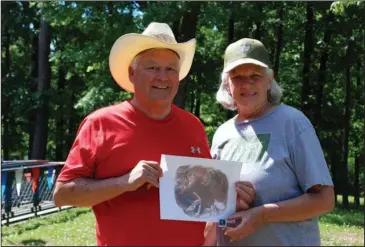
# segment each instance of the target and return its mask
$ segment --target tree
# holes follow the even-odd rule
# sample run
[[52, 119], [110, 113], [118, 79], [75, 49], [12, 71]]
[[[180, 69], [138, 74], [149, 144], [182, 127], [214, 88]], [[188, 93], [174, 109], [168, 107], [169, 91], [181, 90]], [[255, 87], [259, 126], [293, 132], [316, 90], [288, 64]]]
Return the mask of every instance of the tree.
[[44, 19], [42, 19], [40, 25], [38, 53], [39, 62], [38, 73], [38, 88], [37, 90], [40, 96], [40, 104], [36, 111], [34, 137], [31, 156], [32, 159], [46, 159], [47, 142], [48, 126], [49, 117], [48, 112], [49, 114], [48, 104], [49, 100], [48, 91], [50, 87], [51, 80], [50, 75], [51, 72], [49, 60], [50, 48], [51, 33], [51, 29], [49, 23]]

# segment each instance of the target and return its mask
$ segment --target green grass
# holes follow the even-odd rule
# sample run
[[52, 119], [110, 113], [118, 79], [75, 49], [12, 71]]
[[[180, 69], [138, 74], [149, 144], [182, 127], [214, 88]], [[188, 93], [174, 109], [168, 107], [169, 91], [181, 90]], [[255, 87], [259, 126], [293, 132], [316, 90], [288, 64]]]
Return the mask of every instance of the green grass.
[[330, 213], [320, 216], [320, 229], [321, 233], [322, 245], [327, 246], [364, 246], [364, 209], [349, 209], [345, 210], [340, 207], [336, 207], [335, 210]]
[[[34, 218], [19, 224], [2, 227], [2, 246], [83, 246], [96, 246], [95, 227], [95, 219], [91, 209], [85, 208], [74, 208], [54, 214], [38, 218]], [[320, 217], [320, 226], [322, 242], [322, 246], [364, 246], [364, 201], [362, 197], [362, 205], [361, 209], [343, 209], [340, 205], [332, 212], [324, 215]], [[350, 198], [350, 202], [354, 200]]]
[[38, 218], [34, 218], [19, 224], [7, 226], [2, 226], [2, 246], [55, 246], [59, 245], [68, 246], [79, 246], [83, 245], [92, 246], [96, 246], [95, 227], [95, 218], [90, 208], [73, 208], [58, 213]]

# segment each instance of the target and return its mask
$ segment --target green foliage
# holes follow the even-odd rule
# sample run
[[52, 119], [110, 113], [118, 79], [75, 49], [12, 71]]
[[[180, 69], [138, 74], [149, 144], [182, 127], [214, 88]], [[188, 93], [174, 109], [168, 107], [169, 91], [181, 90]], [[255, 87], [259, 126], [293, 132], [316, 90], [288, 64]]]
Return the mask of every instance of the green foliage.
[[[215, 102], [215, 94], [220, 83], [224, 51], [228, 44], [229, 19], [234, 23], [233, 41], [246, 37], [260, 37], [269, 51], [272, 62], [274, 62], [279, 38], [278, 25], [283, 22], [282, 46], [278, 48], [280, 52], [279, 70], [275, 78], [284, 89], [283, 102], [301, 109], [305, 39], [307, 18], [306, 13], [308, 5], [313, 8], [313, 50], [311, 58], [308, 100], [309, 110], [305, 112], [316, 128], [328, 162], [331, 167], [340, 167], [342, 158], [345, 98], [345, 69], [350, 66], [351, 88], [349, 105], [351, 110], [348, 166], [349, 176], [348, 181], [352, 187], [354, 180], [354, 161], [356, 157], [364, 157], [364, 55], [364, 1], [308, 2], [183, 2], [122, 2], [83, 2], [67, 1], [35, 2], [14, 2], [4, 1], [2, 5], [1, 49], [2, 67], [2, 152], [8, 159], [23, 158], [28, 154], [35, 122], [34, 113], [45, 94], [50, 97], [47, 159], [54, 159], [65, 159], [80, 122], [89, 113], [101, 107], [111, 105], [132, 97], [115, 83], [109, 71], [108, 60], [110, 50], [116, 39], [127, 32], [141, 33], [151, 21], [166, 22], [171, 26], [178, 39], [182, 36], [182, 21], [184, 16], [200, 3], [196, 35], [197, 45], [192, 68], [186, 80], [185, 109], [197, 115], [205, 125], [210, 143], [216, 129], [227, 120], [227, 111]], [[50, 61], [51, 65], [51, 87], [44, 95], [37, 92], [38, 77], [37, 62], [37, 40], [41, 17], [50, 23], [52, 32]], [[324, 83], [321, 103], [320, 119], [315, 119], [314, 114], [317, 108], [318, 88]], [[319, 71], [327, 50], [328, 54], [325, 71]], [[360, 165], [360, 185], [364, 180], [364, 168]], [[324, 36], [329, 30], [332, 34], [327, 44]], [[281, 19], [279, 15], [281, 7], [285, 10]], [[319, 78], [324, 74], [325, 80]]]

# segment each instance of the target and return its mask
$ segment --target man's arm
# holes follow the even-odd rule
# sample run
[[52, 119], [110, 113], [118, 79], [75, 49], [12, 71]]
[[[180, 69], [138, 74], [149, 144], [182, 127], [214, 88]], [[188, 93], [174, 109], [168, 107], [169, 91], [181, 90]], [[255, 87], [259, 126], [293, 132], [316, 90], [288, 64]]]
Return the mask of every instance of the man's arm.
[[57, 182], [54, 193], [54, 202], [57, 207], [69, 205], [80, 207], [90, 207], [102, 202], [113, 198], [128, 191], [130, 186], [128, 182], [128, 178], [125, 174], [124, 176], [112, 178], [101, 180], [97, 180], [86, 178], [79, 178], [72, 180], [68, 182]]
[[88, 178], [77, 178], [67, 182], [57, 182], [54, 193], [54, 201], [56, 206], [61, 206], [68, 205], [82, 207], [88, 207], [93, 206], [104, 201], [109, 200], [119, 195], [129, 191], [134, 191], [146, 183], [150, 184], [153, 186], [158, 187], [158, 180], [162, 175], [162, 170], [158, 162], [152, 161], [140, 161], [133, 170], [129, 173], [119, 177], [110, 178], [101, 180], [97, 180]]
[[207, 222], [205, 228], [204, 233], [205, 241], [203, 245], [204, 246], [216, 246], [217, 241], [216, 236], [216, 223], [212, 222]]

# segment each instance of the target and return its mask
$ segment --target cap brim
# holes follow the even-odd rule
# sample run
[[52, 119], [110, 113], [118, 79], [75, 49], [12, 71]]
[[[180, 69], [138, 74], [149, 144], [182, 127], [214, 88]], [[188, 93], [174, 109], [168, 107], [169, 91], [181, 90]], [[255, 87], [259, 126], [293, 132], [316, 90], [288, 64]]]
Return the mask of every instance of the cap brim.
[[179, 81], [186, 77], [190, 70], [195, 52], [196, 39], [192, 39], [186, 42], [173, 44], [163, 42], [153, 37], [140, 34], [127, 34], [120, 37], [114, 44], [111, 50], [109, 58], [109, 67], [114, 80], [124, 89], [130, 92], [134, 92], [134, 87], [132, 83], [129, 79], [128, 69], [132, 61], [137, 54], [145, 50], [155, 48], [161, 48], [170, 49], [176, 52], [180, 58], [180, 66]]
[[249, 58], [242, 58], [240, 59], [239, 59], [230, 63], [224, 68], [223, 72], [226, 73], [230, 71], [236, 67], [243, 64], [253, 64], [258, 65], [262, 67], [268, 68], [268, 65], [259, 61], [255, 59]]

